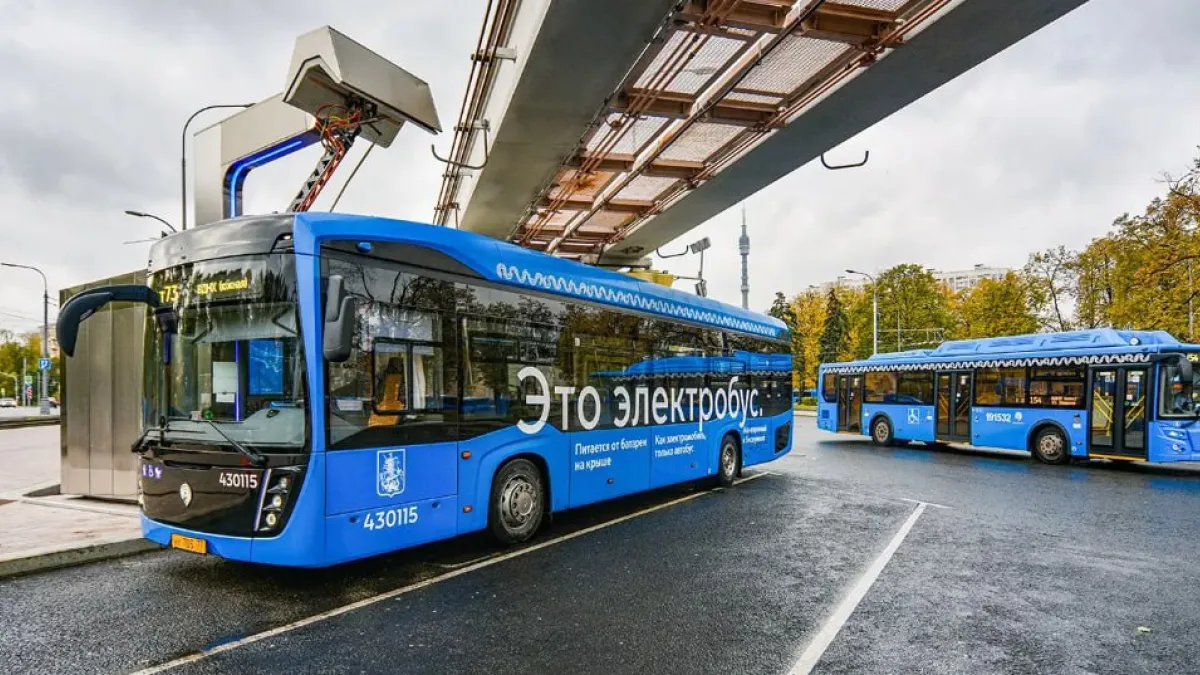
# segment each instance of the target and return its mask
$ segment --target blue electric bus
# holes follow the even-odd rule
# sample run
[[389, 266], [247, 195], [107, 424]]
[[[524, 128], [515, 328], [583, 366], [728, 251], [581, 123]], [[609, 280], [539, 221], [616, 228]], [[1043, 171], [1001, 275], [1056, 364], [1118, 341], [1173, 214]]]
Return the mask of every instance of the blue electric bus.
[[1161, 462], [1200, 460], [1200, 383], [1194, 382], [1193, 362], [1200, 358], [1200, 345], [1183, 344], [1166, 332], [1101, 329], [946, 342], [935, 349], [880, 354], [861, 361], [821, 365], [817, 427], [826, 431], [869, 435], [876, 444], [887, 445], [899, 442], [954, 443], [1026, 451], [1043, 463], [1062, 464], [1076, 458]]
[[776, 459], [791, 450], [791, 366], [786, 325], [767, 316], [462, 231], [379, 218], [305, 213], [237, 218], [174, 234], [152, 245], [148, 286], [109, 286], [78, 294], [61, 309], [58, 330], [62, 351], [72, 354], [80, 322], [109, 301], [147, 304], [142, 435], [132, 449], [140, 455], [139, 495], [144, 536], [163, 545], [245, 561], [314, 568], [485, 529], [505, 544], [528, 540], [552, 512], [676, 483], [704, 480], [729, 486], [742, 468]]

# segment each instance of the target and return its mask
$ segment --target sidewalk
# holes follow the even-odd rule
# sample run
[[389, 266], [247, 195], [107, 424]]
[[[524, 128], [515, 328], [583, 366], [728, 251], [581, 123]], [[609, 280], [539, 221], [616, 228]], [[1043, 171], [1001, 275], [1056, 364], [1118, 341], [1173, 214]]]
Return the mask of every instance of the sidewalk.
[[29, 572], [125, 555], [159, 548], [141, 537], [137, 506], [130, 504], [112, 503], [65, 495], [26, 496], [56, 491], [59, 475], [59, 427], [29, 427], [18, 429], [0, 429], [0, 578]]

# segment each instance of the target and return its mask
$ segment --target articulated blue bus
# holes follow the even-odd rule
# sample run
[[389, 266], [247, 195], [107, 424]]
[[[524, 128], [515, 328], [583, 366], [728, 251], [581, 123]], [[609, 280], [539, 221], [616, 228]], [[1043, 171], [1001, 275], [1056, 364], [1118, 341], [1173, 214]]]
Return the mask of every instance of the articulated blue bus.
[[528, 540], [553, 512], [667, 485], [703, 479], [729, 486], [742, 468], [779, 458], [790, 450], [792, 425], [789, 338], [784, 323], [763, 315], [462, 231], [378, 218], [306, 213], [237, 218], [173, 234], [152, 246], [149, 285], [105, 287], [76, 295], [60, 310], [59, 340], [71, 355], [81, 321], [109, 301], [141, 302], [149, 306], [144, 359], [143, 434], [132, 449], [140, 455], [139, 495], [144, 536], [162, 545], [244, 561], [312, 567], [334, 564], [484, 529], [506, 544]]
[[1041, 462], [1060, 465], [1076, 458], [1161, 462], [1200, 461], [1200, 427], [1194, 425], [1200, 415], [1200, 384], [1194, 380], [1193, 362], [1200, 358], [1200, 345], [1183, 344], [1166, 332], [1099, 329], [946, 342], [935, 349], [880, 354], [861, 361], [821, 365], [818, 404], [818, 427], [825, 431], [869, 435], [876, 444], [887, 445], [899, 442], [954, 443], [1026, 451]]

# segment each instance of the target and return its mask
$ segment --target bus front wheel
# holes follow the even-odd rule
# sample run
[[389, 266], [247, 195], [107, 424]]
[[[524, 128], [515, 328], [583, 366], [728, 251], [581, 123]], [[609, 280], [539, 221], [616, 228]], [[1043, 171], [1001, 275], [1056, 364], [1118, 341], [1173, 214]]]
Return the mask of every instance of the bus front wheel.
[[490, 532], [500, 543], [508, 545], [527, 541], [537, 532], [543, 520], [545, 512], [546, 494], [541, 471], [534, 463], [526, 459], [515, 459], [503, 465], [493, 480], [488, 518]]
[[1053, 427], [1045, 427], [1037, 433], [1033, 444], [1032, 453], [1035, 459], [1045, 464], [1066, 464], [1070, 459], [1068, 443], [1062, 432]]
[[881, 446], [888, 446], [893, 445], [895, 441], [892, 427], [890, 422], [886, 417], [880, 416], [872, 423], [872, 432], [871, 437], [874, 443]]

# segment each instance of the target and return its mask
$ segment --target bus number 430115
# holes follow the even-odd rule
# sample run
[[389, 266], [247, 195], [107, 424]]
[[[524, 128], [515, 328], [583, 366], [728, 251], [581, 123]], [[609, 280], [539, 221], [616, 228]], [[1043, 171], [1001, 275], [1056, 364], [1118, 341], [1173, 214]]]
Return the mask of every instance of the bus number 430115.
[[418, 521], [418, 507], [413, 505], [403, 507], [388, 509], [367, 514], [363, 517], [363, 528], [370, 530], [385, 529], [414, 524]]

